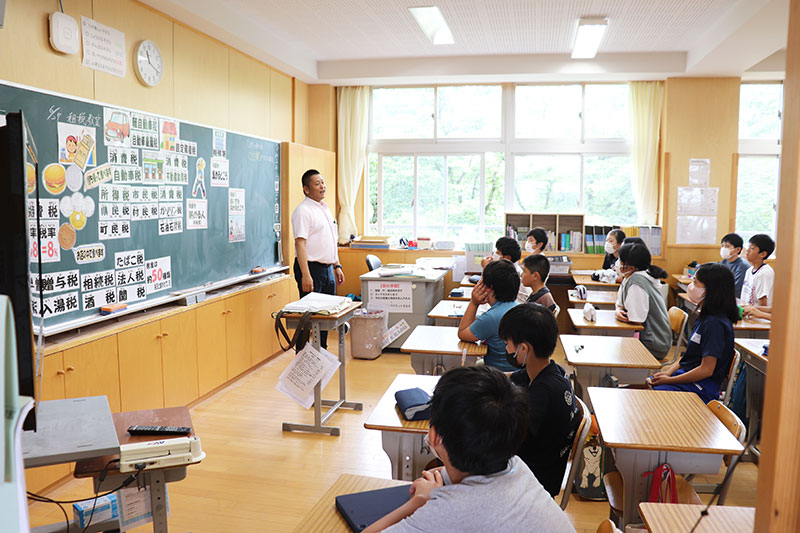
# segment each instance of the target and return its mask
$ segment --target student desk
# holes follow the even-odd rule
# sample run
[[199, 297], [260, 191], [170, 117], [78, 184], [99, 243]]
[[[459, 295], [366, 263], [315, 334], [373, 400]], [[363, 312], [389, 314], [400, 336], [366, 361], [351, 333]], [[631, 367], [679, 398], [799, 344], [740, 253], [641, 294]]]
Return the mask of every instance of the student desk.
[[[441, 300], [427, 315], [429, 319], [433, 319], [435, 326], [457, 326], [464, 314], [468, 306], [468, 302], [453, 300]], [[479, 316], [491, 307], [487, 304], [483, 304], [477, 308], [476, 316]]]
[[473, 287], [477, 284], [471, 282], [470, 279], [474, 274], [465, 274], [460, 283], [460, 286], [465, 287]]
[[769, 334], [771, 326], [771, 321], [759, 318], [751, 318], [747, 319], [743, 319], [734, 324], [734, 330], [735, 336], [739, 338], [762, 339], [769, 339]]
[[[706, 505], [650, 503], [642, 501], [639, 505], [640, 514], [648, 531], [652, 533], [666, 533], [689, 532], [697, 521]], [[709, 508], [709, 514], [703, 518], [695, 533], [750, 533], [754, 532], [755, 507], [743, 507], [721, 506], [714, 505]]]
[[[311, 336], [310, 340], [316, 349], [320, 350], [320, 331], [337, 330], [339, 344], [338, 348], [340, 365], [338, 369], [339, 379], [339, 400], [326, 400], [321, 398], [321, 385], [318, 381], [314, 389], [314, 425], [283, 422], [282, 431], [306, 431], [314, 433], [322, 433], [337, 436], [341, 435], [339, 427], [322, 425], [340, 408], [345, 408], [360, 411], [364, 408], [361, 402], [346, 402], [346, 344], [345, 340], [346, 334], [345, 324], [362, 304], [357, 301], [341, 311], [332, 315], [311, 314]], [[287, 328], [296, 328], [302, 315], [298, 314], [285, 314]], [[322, 406], [331, 407], [323, 416], [321, 410]]]
[[627, 337], [606, 337], [596, 336], [560, 335], [560, 340], [568, 363], [575, 368], [577, 380], [583, 388], [582, 398], [591, 409], [591, 400], [586, 392], [588, 387], [601, 387], [605, 375], [614, 375], [620, 384], [644, 384], [647, 377], [660, 369], [661, 365], [643, 345], [638, 339]]
[[[764, 345], [769, 346], [769, 340], [759, 339], [742, 339], [736, 338], [735, 343], [741, 354], [743, 360], [748, 367], [746, 388], [748, 421], [749, 419], [748, 435], [753, 435], [759, 431], [763, 406], [763, 402], [765, 387], [765, 377], [767, 369], [768, 357], [762, 354]], [[758, 450], [750, 450], [759, 455]]]
[[[118, 440], [121, 445], [139, 442], [162, 440], [164, 436], [131, 436], [126, 429], [132, 425], [158, 425], [192, 427], [191, 418], [187, 407], [177, 407], [114, 413], [112, 416]], [[153, 532], [167, 533], [167, 503], [165, 483], [180, 481], [186, 477], [188, 465], [182, 464], [168, 467], [144, 470], [139, 474], [142, 484], [150, 487], [150, 498], [153, 517]], [[118, 454], [76, 461], [74, 474], [76, 478], [94, 477], [94, 489], [100, 493], [119, 487], [132, 473], [120, 473], [118, 463], [108, 466], [107, 475], [102, 482], [98, 478], [110, 460], [118, 458]], [[136, 487], [136, 481], [129, 486]], [[195, 435], [193, 430], [189, 436]]]
[[463, 296], [451, 296], [448, 292], [447, 300], [465, 301], [470, 301], [472, 293], [474, 287], [460, 287], [463, 291]]
[[384, 394], [364, 424], [364, 428], [381, 431], [382, 445], [391, 462], [393, 479], [412, 480], [419, 478], [424, 467], [436, 457], [424, 442], [429, 426], [429, 420], [407, 421], [396, 407], [395, 392], [406, 389], [419, 387], [431, 395], [440, 377], [406, 374], [398, 374]]
[[461, 341], [458, 337], [458, 328], [445, 326], [417, 326], [401, 347], [401, 352], [411, 353], [411, 364], [417, 374], [433, 375], [461, 365], [461, 360], [464, 350], [466, 350], [466, 366], [474, 365], [478, 358], [487, 354], [487, 345]]
[[644, 330], [642, 325], [621, 322], [617, 320], [615, 316], [615, 311], [609, 310], [597, 310], [597, 315], [596, 322], [590, 322], [585, 320], [582, 309], [569, 308], [567, 311], [571, 321], [579, 335], [591, 335], [614, 336], [632, 337], [636, 332]]
[[679, 305], [681, 307], [691, 314], [697, 311], [697, 304], [690, 300], [689, 295], [685, 292], [679, 292], [677, 295], [677, 302]]
[[394, 486], [408, 484], [408, 482], [349, 474], [342, 474], [311, 509], [303, 520], [295, 527], [294, 532], [299, 533], [305, 533], [313, 531], [320, 531], [328, 533], [350, 533], [351, 529], [336, 508], [335, 500], [336, 496], [393, 487]]
[[[361, 284], [361, 294], [365, 309], [385, 309], [388, 313], [388, 325], [391, 326], [404, 319], [411, 330], [416, 326], [427, 323], [427, 313], [442, 299], [444, 283], [443, 279], [449, 270], [423, 268], [415, 265], [400, 265], [404, 267], [413, 268], [413, 275], [380, 276], [381, 271], [387, 271], [385, 266], [360, 276]], [[388, 283], [398, 284], [403, 293], [400, 298], [392, 300], [391, 295], [385, 292], [380, 301], [370, 302], [370, 289], [379, 290], [381, 286]], [[407, 331], [387, 346], [393, 348], [399, 348], [408, 335]], [[404, 299], [410, 290], [410, 302]]]
[[590, 275], [573, 273], [572, 275], [575, 285], [583, 285], [588, 289], [599, 290], [616, 291], [620, 288], [620, 283], [608, 283], [592, 280]]
[[583, 309], [586, 303], [589, 303], [600, 309], [607, 310], [614, 310], [617, 298], [617, 291], [603, 290], [587, 290], [586, 299], [580, 299], [578, 298], [575, 290], [569, 290], [568, 294], [570, 306], [574, 308]]
[[681, 274], [672, 274], [671, 277], [676, 280], [677, 286], [679, 290], [685, 291], [692, 280], [692, 278]]
[[688, 392], [589, 387], [588, 393], [591, 398], [603, 442], [613, 451], [616, 464], [624, 482], [623, 526], [637, 520], [637, 504], [648, 497], [650, 479], [641, 476], [662, 463], [669, 463], [677, 474], [718, 474], [723, 455], [741, 453], [744, 447], [696, 395]]

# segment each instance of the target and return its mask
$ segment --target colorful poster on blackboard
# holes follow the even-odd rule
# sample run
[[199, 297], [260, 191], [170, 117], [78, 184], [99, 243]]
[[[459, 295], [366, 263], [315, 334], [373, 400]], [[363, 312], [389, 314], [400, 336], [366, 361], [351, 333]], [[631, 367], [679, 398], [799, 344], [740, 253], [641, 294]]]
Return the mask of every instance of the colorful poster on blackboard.
[[[130, 147], [130, 139], [131, 121], [130, 112], [118, 109], [110, 108], [104, 108], [104, 142], [106, 146], [112, 147]], [[111, 162], [111, 158], [109, 154], [109, 162]]]
[[92, 167], [96, 166], [96, 146], [95, 148], [96, 133], [95, 128], [82, 125], [59, 122], [57, 126], [59, 161], [61, 163], [73, 163], [82, 170], [88, 167]]

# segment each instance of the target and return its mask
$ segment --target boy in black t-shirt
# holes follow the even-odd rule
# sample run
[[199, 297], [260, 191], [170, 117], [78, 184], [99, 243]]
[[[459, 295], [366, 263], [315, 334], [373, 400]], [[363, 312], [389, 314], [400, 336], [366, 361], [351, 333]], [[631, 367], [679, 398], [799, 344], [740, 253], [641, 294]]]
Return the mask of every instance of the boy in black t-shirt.
[[550, 359], [556, 345], [558, 334], [558, 325], [552, 312], [539, 304], [527, 303], [508, 310], [499, 324], [498, 335], [505, 341], [509, 363], [521, 369], [510, 374], [511, 381], [527, 390], [529, 401], [529, 419], [527, 435], [517, 453], [549, 493], [555, 497], [560, 491], [570, 450], [580, 419], [572, 387], [563, 368]]

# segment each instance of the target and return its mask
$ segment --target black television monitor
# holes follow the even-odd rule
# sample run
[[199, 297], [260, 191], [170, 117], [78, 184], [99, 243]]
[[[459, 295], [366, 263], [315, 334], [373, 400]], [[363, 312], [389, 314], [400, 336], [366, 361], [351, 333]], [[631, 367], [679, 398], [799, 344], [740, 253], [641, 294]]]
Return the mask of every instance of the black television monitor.
[[[13, 307], [16, 332], [17, 359], [19, 395], [35, 397], [34, 345], [29, 280], [31, 269], [29, 254], [31, 242], [27, 207], [28, 203], [28, 192], [32, 187], [37, 193], [30, 198], [38, 200], [38, 162], [36, 147], [21, 111], [5, 115], [5, 125], [0, 128], [0, 225], [3, 229], [0, 233], [0, 294], [8, 295]], [[31, 410], [23, 425], [23, 429], [35, 429], [35, 410]], [[29, 188], [29, 179], [33, 180]], [[34, 269], [40, 265], [34, 264]]]

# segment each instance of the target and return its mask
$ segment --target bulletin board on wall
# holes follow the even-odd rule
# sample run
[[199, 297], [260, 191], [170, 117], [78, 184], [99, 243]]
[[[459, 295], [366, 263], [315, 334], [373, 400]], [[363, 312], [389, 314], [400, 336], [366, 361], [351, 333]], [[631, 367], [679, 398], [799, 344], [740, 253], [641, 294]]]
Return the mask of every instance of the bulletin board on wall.
[[[261, 267], [260, 277], [282, 269], [280, 245], [280, 144], [275, 141], [0, 81], [0, 115], [22, 110], [39, 151], [38, 173], [30, 163], [27, 172], [31, 305], [36, 329], [42, 317], [46, 336], [104, 319], [99, 312], [104, 305], [123, 303], [132, 312], [254, 277], [250, 270]], [[37, 229], [36, 192], [39, 196]]]

